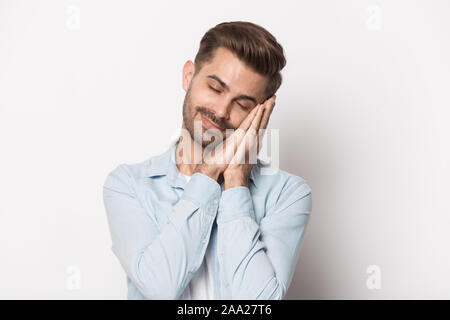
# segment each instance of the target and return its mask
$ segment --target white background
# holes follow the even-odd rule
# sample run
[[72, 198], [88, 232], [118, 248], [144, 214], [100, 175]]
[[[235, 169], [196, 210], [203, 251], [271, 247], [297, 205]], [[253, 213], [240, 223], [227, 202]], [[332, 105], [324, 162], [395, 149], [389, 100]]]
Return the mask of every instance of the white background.
[[[274, 34], [285, 49], [287, 63], [269, 128], [280, 128], [280, 165], [282, 169], [305, 178], [313, 191], [313, 211], [301, 248], [299, 261], [287, 299], [349, 299], [450, 298], [450, 251], [449, 158], [450, 10], [449, 1], [77, 1], [0, 1], [0, 298], [121, 299], [126, 297], [125, 274], [110, 248], [111, 242], [102, 200], [102, 186], [107, 174], [120, 163], [134, 163], [164, 152], [175, 130], [181, 125], [184, 94], [181, 84], [181, 69], [187, 59], [193, 60], [202, 36], [208, 29], [223, 21], [245, 20], [260, 24]], [[381, 288], [371, 290], [367, 285], [369, 265], [377, 265], [381, 271]]]

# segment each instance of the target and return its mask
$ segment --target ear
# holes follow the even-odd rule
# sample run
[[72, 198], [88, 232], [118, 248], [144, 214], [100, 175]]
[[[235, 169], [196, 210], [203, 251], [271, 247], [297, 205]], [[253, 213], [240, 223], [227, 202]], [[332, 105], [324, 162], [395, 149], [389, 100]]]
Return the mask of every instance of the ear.
[[195, 72], [195, 65], [191, 60], [187, 60], [183, 67], [182, 74], [182, 83], [183, 89], [187, 92]]

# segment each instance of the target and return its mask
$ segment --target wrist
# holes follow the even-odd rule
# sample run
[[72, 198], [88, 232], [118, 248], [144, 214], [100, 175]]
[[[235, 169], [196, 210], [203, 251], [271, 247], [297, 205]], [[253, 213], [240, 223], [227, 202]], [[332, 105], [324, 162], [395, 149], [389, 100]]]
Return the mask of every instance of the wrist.
[[235, 187], [243, 186], [248, 187], [248, 179], [241, 175], [224, 174], [224, 190], [226, 190]]
[[211, 168], [207, 166], [200, 166], [196, 168], [195, 172], [201, 173], [206, 175], [208, 176], [216, 181], [218, 180], [220, 173], [217, 169]]

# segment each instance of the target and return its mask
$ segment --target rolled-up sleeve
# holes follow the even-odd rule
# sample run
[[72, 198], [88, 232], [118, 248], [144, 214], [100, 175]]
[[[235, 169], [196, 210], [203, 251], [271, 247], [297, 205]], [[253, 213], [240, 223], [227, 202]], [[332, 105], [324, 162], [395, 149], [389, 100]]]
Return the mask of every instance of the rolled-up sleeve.
[[224, 299], [283, 299], [291, 282], [299, 254], [300, 244], [311, 213], [312, 206], [311, 189], [303, 179], [290, 179], [283, 188], [275, 204], [270, 209], [269, 207], [259, 225], [256, 221], [252, 198], [249, 188], [244, 186], [227, 189], [222, 194], [217, 216], [218, 232], [218, 245], [219, 265], [221, 273], [222, 295]]
[[127, 165], [120, 165], [108, 175], [103, 187], [103, 198], [112, 240], [112, 249], [129, 277], [145, 298], [150, 299], [179, 299], [196, 270], [200, 267], [208, 244], [211, 230], [216, 215], [221, 193], [220, 185], [208, 176], [200, 173], [195, 173], [187, 185], [183, 194], [178, 202], [167, 212], [168, 218], [168, 223], [160, 229], [156, 222], [151, 218], [155, 213], [145, 211], [136, 195], [135, 182], [131, 171]]

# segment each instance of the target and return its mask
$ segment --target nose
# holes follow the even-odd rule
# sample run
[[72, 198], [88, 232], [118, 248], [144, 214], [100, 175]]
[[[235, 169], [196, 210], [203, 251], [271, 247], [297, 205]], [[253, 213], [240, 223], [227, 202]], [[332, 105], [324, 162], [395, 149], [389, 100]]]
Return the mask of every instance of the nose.
[[226, 99], [224, 99], [224, 100], [217, 103], [214, 109], [214, 111], [216, 118], [227, 121], [228, 119], [229, 121], [230, 106], [231, 106], [230, 102]]

